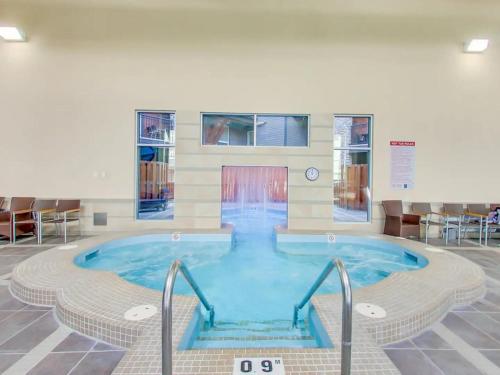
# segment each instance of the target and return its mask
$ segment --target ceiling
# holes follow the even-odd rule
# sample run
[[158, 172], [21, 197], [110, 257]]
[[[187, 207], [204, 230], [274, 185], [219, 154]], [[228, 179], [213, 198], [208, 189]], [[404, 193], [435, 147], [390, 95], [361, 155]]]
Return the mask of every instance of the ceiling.
[[491, 16], [495, 13], [500, 19], [500, 1], [496, 0], [0, 0], [0, 3], [24, 4], [41, 5], [62, 5], [90, 7], [125, 8], [185, 9], [237, 11], [272, 11], [295, 12], [300, 11], [339, 14], [384, 15], [416, 15], [433, 17], [441, 15], [454, 16]]
[[211, 36], [215, 40], [222, 38], [266, 40], [272, 36], [282, 40], [335, 40], [340, 38], [344, 41], [368, 40], [421, 41], [428, 43], [439, 39], [461, 43], [469, 38], [486, 37], [494, 41], [500, 38], [500, 0], [0, 0], [0, 22], [20, 23], [23, 27], [31, 21], [36, 22], [39, 14], [63, 15], [60, 22], [66, 22], [66, 30], [74, 32], [76, 24], [91, 22], [95, 25], [98, 19], [103, 24], [113, 22], [117, 36], [124, 31], [119, 27], [129, 28], [131, 23], [137, 25], [135, 32], [153, 40], [155, 32], [163, 37], [171, 35], [175, 31], [177, 36], [186, 38], [190, 35], [201, 41]]

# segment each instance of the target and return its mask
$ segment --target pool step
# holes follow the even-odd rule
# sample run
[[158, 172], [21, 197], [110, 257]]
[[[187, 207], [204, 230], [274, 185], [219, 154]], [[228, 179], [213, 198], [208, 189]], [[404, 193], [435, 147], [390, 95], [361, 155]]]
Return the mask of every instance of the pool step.
[[257, 347], [268, 348], [314, 348], [318, 347], [317, 341], [310, 333], [308, 328], [304, 326], [297, 328], [291, 328], [291, 321], [278, 321], [256, 322], [248, 321], [250, 322], [217, 322], [214, 328], [201, 330], [191, 348], [196, 349], [219, 348], [253, 348]]
[[278, 328], [274, 329], [271, 327], [263, 329], [252, 327], [228, 328], [221, 328], [217, 326], [209, 330], [204, 330], [199, 333], [199, 337], [220, 337], [233, 336], [231, 337], [240, 336], [269, 337], [278, 336], [282, 337], [305, 336], [309, 336], [308, 332], [292, 329], [290, 327], [286, 328]]
[[207, 338], [202, 340], [198, 339], [193, 343], [192, 349], [206, 349], [227, 348], [225, 349], [234, 348], [316, 348], [319, 346], [312, 336], [311, 338], [300, 336], [293, 338], [287, 337], [283, 338], [279, 337], [275, 337], [264, 340], [261, 339], [257, 336], [249, 336], [247, 337], [241, 337], [235, 338], [227, 337], [216, 340]]

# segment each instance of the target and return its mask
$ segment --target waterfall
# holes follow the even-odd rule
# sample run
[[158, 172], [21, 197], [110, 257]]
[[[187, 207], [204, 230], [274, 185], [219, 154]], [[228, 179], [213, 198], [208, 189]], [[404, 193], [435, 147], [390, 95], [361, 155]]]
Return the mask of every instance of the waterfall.
[[287, 225], [287, 186], [288, 172], [286, 167], [237, 167], [229, 166], [223, 167], [222, 176], [222, 222], [234, 224], [237, 239], [245, 236], [247, 240], [260, 240], [272, 238], [273, 230], [275, 225]]

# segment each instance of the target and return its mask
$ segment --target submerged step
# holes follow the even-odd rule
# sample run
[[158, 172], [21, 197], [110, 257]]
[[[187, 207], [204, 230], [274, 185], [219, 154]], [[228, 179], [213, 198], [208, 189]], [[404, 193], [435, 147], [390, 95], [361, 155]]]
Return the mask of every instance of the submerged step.
[[206, 337], [200, 336], [196, 340], [203, 341], [225, 341], [229, 340], [236, 341], [246, 341], [269, 340], [314, 340], [314, 336], [301, 336], [296, 335], [292, 336], [204, 336]]
[[243, 329], [218, 329], [216, 328], [209, 331], [201, 331], [197, 337], [222, 337], [229, 336], [244, 337], [248, 336], [259, 337], [284, 337], [305, 336], [309, 336], [309, 331], [300, 331], [288, 329], [279, 330], [269, 329], [265, 330]]
[[309, 336], [311, 331], [305, 326], [297, 328], [292, 328], [292, 322], [288, 320], [284, 321], [276, 321], [256, 322], [252, 321], [234, 322], [216, 322], [214, 327], [207, 329], [207, 328], [200, 330], [198, 337], [222, 337], [226, 336], [239, 337], [249, 336], [258, 337], [281, 337], [304, 336]]
[[319, 346], [313, 336], [279, 337], [267, 337], [249, 336], [247, 337], [233, 337], [199, 338], [195, 340], [192, 346], [192, 349], [228, 348], [318, 348]]
[[192, 345], [192, 349], [215, 348], [254, 348], [259, 347], [270, 348], [274, 347], [291, 348], [315, 348], [319, 347], [316, 339], [311, 333], [308, 326], [302, 322], [300, 328], [292, 328], [292, 322], [289, 320], [271, 320], [269, 321], [252, 321], [230, 322], [224, 321], [216, 322], [215, 327], [208, 329], [207, 328], [200, 330]]
[[235, 321], [224, 320], [215, 322], [214, 327], [209, 327], [199, 305], [187, 329], [179, 346], [181, 350], [191, 349], [240, 348], [321, 348], [332, 347], [331, 341], [323, 328], [314, 308], [310, 307], [305, 319], [299, 320], [298, 327], [292, 327], [292, 320], [286, 319], [278, 319], [258, 321], [249, 320]]
[[272, 320], [268, 320], [258, 321], [253, 320], [231, 321], [216, 321], [217, 326], [225, 326], [223, 327], [230, 326], [234, 327], [253, 326], [258, 326], [267, 327], [271, 326], [275, 327], [279, 326], [286, 327], [290, 327], [293, 321], [289, 320], [279, 319]]

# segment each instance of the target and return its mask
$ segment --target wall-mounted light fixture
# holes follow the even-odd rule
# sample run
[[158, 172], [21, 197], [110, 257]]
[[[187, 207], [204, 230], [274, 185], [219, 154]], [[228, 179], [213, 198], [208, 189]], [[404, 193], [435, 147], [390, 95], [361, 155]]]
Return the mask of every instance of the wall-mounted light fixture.
[[465, 43], [464, 48], [464, 52], [467, 53], [481, 53], [485, 51], [488, 47], [489, 43], [489, 39], [472, 39], [466, 42]]
[[5, 41], [14, 42], [22, 42], [26, 41], [26, 39], [25, 35], [20, 29], [16, 27], [6, 26], [0, 26], [0, 37], [2, 37]]

